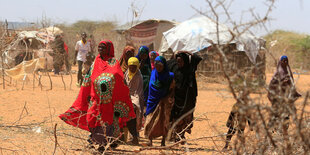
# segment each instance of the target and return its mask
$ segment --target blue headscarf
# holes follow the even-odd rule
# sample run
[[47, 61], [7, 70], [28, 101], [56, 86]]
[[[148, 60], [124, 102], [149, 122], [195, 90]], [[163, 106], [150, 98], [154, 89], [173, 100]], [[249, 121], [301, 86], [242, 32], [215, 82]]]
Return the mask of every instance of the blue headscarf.
[[160, 56], [157, 56], [155, 60], [156, 63], [160, 62], [161, 63], [165, 66], [164, 67], [163, 71], [159, 73], [155, 68], [153, 71], [152, 70], [149, 86], [149, 91], [148, 95], [147, 106], [145, 116], [153, 112], [156, 108], [160, 100], [167, 95], [169, 90], [170, 84], [174, 77], [174, 74], [168, 70], [167, 63], [164, 57]]
[[289, 58], [285, 55], [283, 55], [282, 57], [281, 55], [280, 61], [284, 60], [282, 59], [287, 59]]
[[140, 46], [139, 51], [138, 49], [138, 54], [136, 55], [136, 59], [137, 57], [140, 62], [141, 60], [140, 55], [143, 54], [147, 54], [147, 58], [146, 63], [150, 64], [149, 52], [149, 48], [146, 46]]

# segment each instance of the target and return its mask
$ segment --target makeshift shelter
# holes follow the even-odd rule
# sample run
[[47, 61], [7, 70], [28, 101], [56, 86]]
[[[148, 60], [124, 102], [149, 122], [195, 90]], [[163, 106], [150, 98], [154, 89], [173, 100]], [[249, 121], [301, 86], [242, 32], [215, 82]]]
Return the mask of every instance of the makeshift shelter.
[[55, 39], [54, 38], [56, 34], [61, 34], [62, 32], [59, 28], [55, 27], [50, 27], [48, 28], [42, 29], [38, 31], [21, 31], [15, 34], [15, 37], [11, 40], [9, 45], [5, 48], [2, 54], [3, 61], [2, 58], [1, 60], [4, 64], [3, 68], [12, 68], [20, 63], [25, 60], [30, 60], [36, 58], [46, 58], [47, 61], [46, 66], [47, 69], [52, 69], [53, 59], [49, 54], [52, 50], [49, 45], [49, 41], [50, 42]]
[[[163, 33], [163, 37], [159, 51], [163, 56], [169, 57], [171, 54], [171, 52], [167, 52], [170, 48], [173, 52], [180, 51], [198, 52], [204, 59], [200, 64], [198, 70], [200, 72], [207, 75], [217, 75], [214, 73], [221, 73], [220, 63], [219, 58], [220, 56], [218, 50], [212, 45], [218, 45], [223, 48], [223, 50], [229, 61], [225, 66], [225, 70], [233, 72], [235, 69], [242, 70], [260, 63], [260, 67], [265, 65], [265, 55], [263, 51], [264, 47], [264, 40], [261, 39], [254, 36], [249, 33], [245, 33], [239, 34], [232, 30], [227, 26], [223, 24], [214, 22], [214, 21], [204, 16], [200, 16], [183, 22], [167, 31]], [[265, 68], [263, 68], [263, 73], [265, 73]]]
[[162, 35], [163, 37], [163, 33], [178, 24], [177, 23], [172, 21], [154, 19], [150, 19], [150, 20], [131, 22], [130, 22], [117, 28], [116, 31], [126, 39], [126, 44], [130, 44], [136, 47], [138, 47], [144, 45], [148, 46], [151, 50], [158, 50], [160, 46]]

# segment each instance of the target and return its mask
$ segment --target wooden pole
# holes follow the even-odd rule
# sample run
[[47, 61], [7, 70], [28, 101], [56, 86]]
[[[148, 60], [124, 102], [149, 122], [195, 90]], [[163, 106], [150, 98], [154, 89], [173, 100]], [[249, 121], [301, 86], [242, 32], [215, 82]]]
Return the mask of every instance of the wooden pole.
[[36, 79], [35, 73], [33, 73], [33, 91], [35, 88], [35, 77]]
[[64, 81], [62, 73], [61, 75], [60, 73], [62, 81], [64, 85], [64, 90], [66, 90], [66, 85]]
[[1, 51], [1, 55], [2, 67], [2, 75], [3, 85], [3, 89], [5, 89], [5, 74], [4, 68], [4, 64], [3, 60], [4, 62], [2, 53]]

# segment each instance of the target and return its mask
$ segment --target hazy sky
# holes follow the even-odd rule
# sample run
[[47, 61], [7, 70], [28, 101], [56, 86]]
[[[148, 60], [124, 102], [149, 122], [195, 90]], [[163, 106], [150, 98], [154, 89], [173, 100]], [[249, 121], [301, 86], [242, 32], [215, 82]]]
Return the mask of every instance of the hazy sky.
[[[0, 20], [17, 21], [35, 22], [41, 19], [43, 14], [53, 22], [58, 23], [72, 23], [78, 20], [112, 20], [122, 24], [132, 20], [131, 4], [134, 4], [134, 8], [140, 13], [140, 20], [153, 18], [170, 20], [174, 20], [181, 22], [194, 16], [197, 12], [191, 7], [194, 7], [202, 11], [206, 11], [208, 6], [205, 0], [124, 0], [53, 0], [0, 0]], [[276, 3], [270, 16], [273, 20], [267, 23], [268, 30], [281, 29], [310, 34], [310, 0], [278, 0]], [[264, 4], [265, 0], [234, 0], [229, 10], [230, 10], [231, 16], [238, 21], [241, 19], [241, 13], [252, 7], [256, 12], [262, 16], [267, 9], [266, 5]], [[245, 14], [242, 19], [247, 20], [248, 18]]]

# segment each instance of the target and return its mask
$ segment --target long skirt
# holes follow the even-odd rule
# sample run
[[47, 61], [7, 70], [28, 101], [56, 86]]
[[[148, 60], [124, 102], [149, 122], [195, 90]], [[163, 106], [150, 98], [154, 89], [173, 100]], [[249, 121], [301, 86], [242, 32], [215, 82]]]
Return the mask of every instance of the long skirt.
[[166, 136], [169, 130], [170, 125], [169, 120], [170, 120], [170, 116], [173, 105], [173, 101], [169, 101], [167, 96], [161, 100], [154, 111], [154, 112], [151, 113], [147, 115], [145, 125], [145, 137], [149, 139], [153, 139], [162, 136]]

